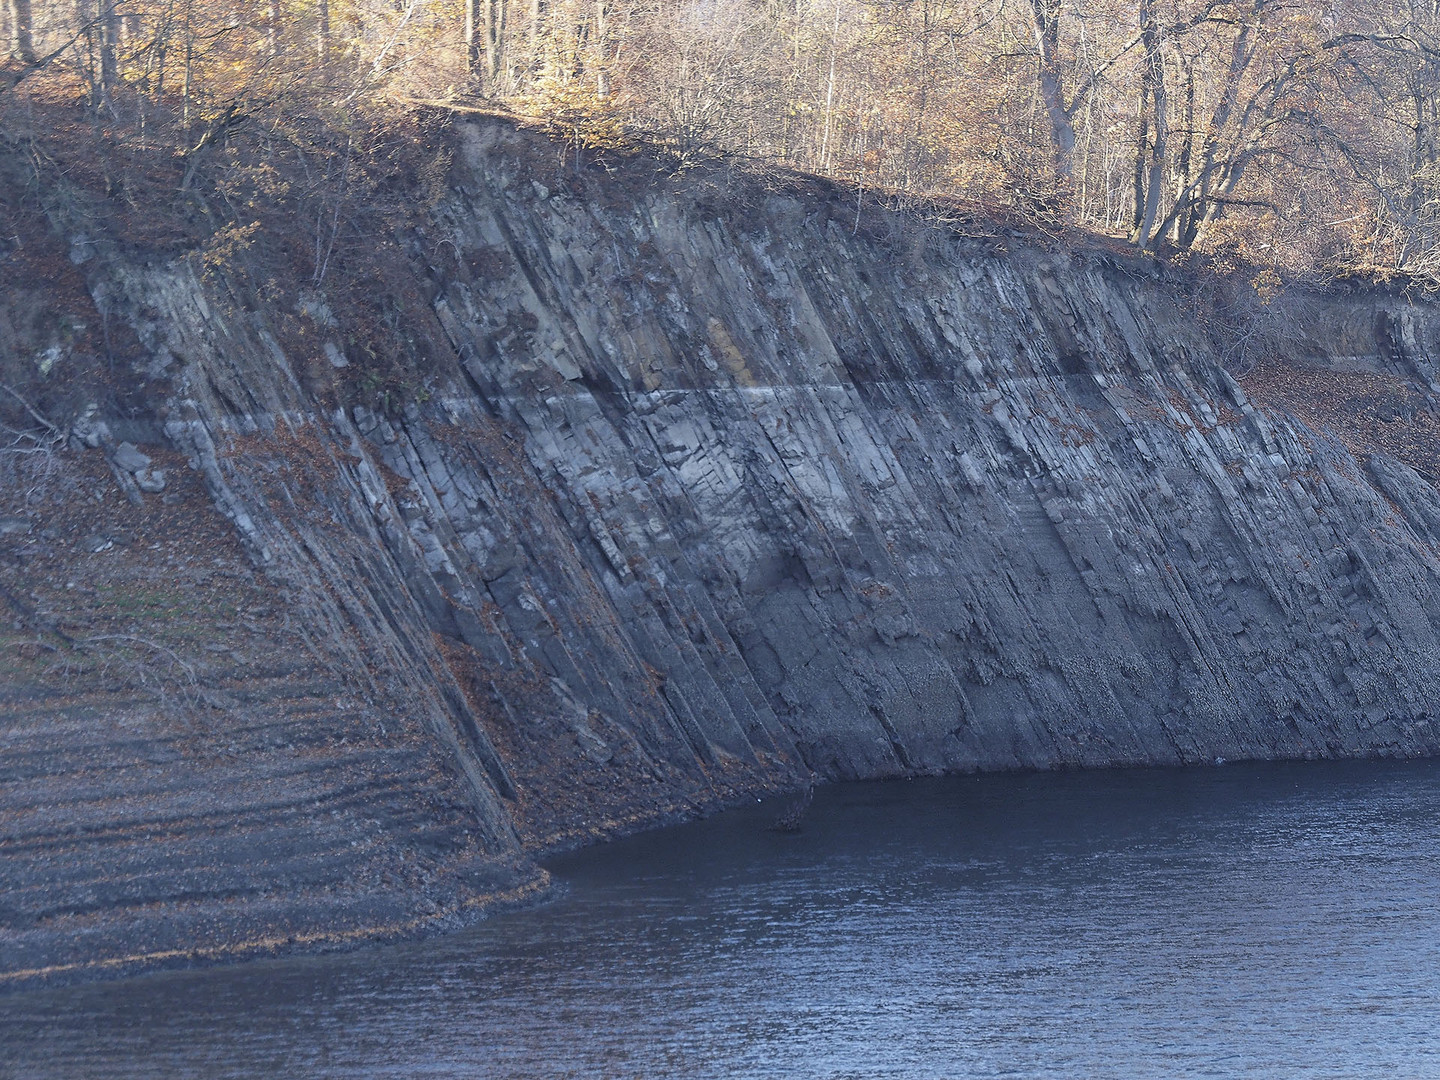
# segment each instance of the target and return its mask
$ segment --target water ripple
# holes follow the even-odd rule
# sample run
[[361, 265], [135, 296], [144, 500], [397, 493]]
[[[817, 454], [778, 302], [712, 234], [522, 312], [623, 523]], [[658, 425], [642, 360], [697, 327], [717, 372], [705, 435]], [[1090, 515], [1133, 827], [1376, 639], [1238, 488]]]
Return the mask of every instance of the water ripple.
[[429, 1077], [822, 1078], [1373, 1076], [1440, 1076], [1440, 1041], [1432, 1035], [1440, 985], [1440, 767], [1433, 763], [1358, 763], [972, 778], [821, 790], [799, 835], [767, 833], [775, 809], [760, 807], [564, 859], [552, 868], [569, 886], [556, 901], [449, 938], [345, 955], [160, 976], [0, 999], [0, 1073], [23, 1078]]

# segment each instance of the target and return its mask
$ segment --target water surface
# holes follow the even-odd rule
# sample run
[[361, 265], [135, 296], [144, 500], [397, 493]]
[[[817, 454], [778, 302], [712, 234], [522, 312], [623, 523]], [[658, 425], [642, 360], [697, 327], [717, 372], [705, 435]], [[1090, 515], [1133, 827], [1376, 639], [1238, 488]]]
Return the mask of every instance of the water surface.
[[444, 938], [328, 957], [263, 962], [0, 998], [0, 1074], [26, 1078], [133, 1077], [571, 1077], [702, 1078], [1440, 1076], [1440, 763], [1330, 763], [966, 778], [823, 788], [798, 835], [767, 832], [777, 807], [757, 807], [564, 858], [551, 867], [566, 888], [559, 900]]

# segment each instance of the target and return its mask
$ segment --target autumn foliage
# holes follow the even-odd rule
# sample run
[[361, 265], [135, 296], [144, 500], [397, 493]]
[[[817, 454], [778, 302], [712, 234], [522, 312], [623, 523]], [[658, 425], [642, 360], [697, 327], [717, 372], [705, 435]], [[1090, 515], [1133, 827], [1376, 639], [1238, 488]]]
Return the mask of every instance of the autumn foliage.
[[1431, 0], [882, 0], [95, 0], [3, 0], [0, 136], [37, 148], [32, 106], [64, 99], [84, 109], [103, 153], [165, 159], [166, 183], [189, 195], [215, 250], [243, 241], [265, 199], [301, 208], [313, 279], [325, 279], [343, 209], [384, 187], [370, 159], [398, 100], [498, 107], [546, 120], [582, 154], [643, 144], [679, 169], [721, 153], [827, 175], [894, 203], [962, 200], [1021, 214], [1036, 223], [1100, 232], [1161, 255], [1231, 260], [1274, 272], [1398, 276], [1428, 288], [1440, 284], [1440, 12]]

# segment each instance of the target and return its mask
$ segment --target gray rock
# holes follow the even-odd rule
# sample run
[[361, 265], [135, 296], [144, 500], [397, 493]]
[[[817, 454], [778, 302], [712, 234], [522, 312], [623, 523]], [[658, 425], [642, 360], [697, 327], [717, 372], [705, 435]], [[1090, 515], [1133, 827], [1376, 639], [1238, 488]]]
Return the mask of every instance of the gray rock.
[[117, 445], [112, 452], [111, 457], [117, 466], [127, 472], [134, 474], [146, 469], [150, 466], [152, 459], [137, 448], [134, 444], [127, 441]]
[[97, 405], [90, 404], [82, 413], [72, 426], [71, 436], [83, 445], [93, 449], [98, 448], [111, 442], [113, 437], [110, 427], [107, 422], [97, 416]]
[[76, 265], [81, 265], [93, 257], [95, 253], [95, 243], [88, 235], [81, 233], [72, 238], [69, 255], [71, 262]]
[[150, 469], [140, 469], [134, 474], [137, 487], [144, 493], [159, 493], [165, 490], [166, 484], [165, 469]]
[[[192, 419], [165, 430], [202, 464], [206, 485], [250, 546], [283, 567], [335, 567], [304, 591], [337, 624], [375, 627], [369, 649], [435, 657], [431, 634], [464, 640], [493, 674], [514, 667], [543, 688], [532, 702], [498, 696], [514, 716], [607, 716], [606, 738], [564, 720], [554, 729], [589, 757], [617, 750], [612, 730], [634, 735], [637, 758], [695, 779], [721, 761], [753, 776], [805, 767], [831, 777], [1010, 768], [1440, 750], [1432, 728], [1384, 719], [1440, 715], [1440, 610], [1422, 583], [1440, 576], [1440, 505], [1422, 478], [1357, 462], [1284, 416], [1251, 407], [1187, 300], [1158, 277], [1085, 256], [1038, 256], [1017, 240], [1006, 255], [936, 233], [929, 254], [904, 256], [860, 234], [830, 230], [803, 205], [774, 195], [759, 214], [694, 227], [692, 198], [679, 189], [560, 215], [494, 133], [472, 139], [462, 188], [437, 210], [437, 228], [465, 250], [494, 252], [485, 282], [456, 284], [434, 307], [458, 365], [426, 371], [436, 403], [405, 402], [402, 419], [352, 407], [364, 459], [328, 483], [325, 513], [271, 496], [263, 455], [217, 455], [228, 431], [269, 431], [307, 412], [297, 379], [274, 379], [274, 348], [166, 280], [177, 354], [193, 358]], [[1408, 322], [1376, 314], [1391, 300], [1335, 297], [1328, 323], [1287, 344], [1293, 362], [1387, 370], [1440, 335], [1440, 313], [1417, 304]], [[667, 270], [633, 273], [623, 254], [644, 244]], [[494, 769], [483, 730], [473, 738], [476, 776]], [[1412, 330], [1399, 346], [1383, 328], [1403, 323]], [[1326, 569], [1334, 551], [1351, 552], [1335, 576]]]
[[0, 516], [0, 535], [21, 535], [31, 533], [35, 523], [29, 518], [18, 516]]
[[80, 542], [80, 548], [89, 553], [99, 553], [113, 548], [115, 545], [111, 538], [102, 534], [96, 533], [85, 536]]
[[605, 764], [611, 762], [614, 757], [614, 752], [600, 736], [587, 726], [579, 725], [575, 729], [577, 743], [585, 756], [598, 764]]

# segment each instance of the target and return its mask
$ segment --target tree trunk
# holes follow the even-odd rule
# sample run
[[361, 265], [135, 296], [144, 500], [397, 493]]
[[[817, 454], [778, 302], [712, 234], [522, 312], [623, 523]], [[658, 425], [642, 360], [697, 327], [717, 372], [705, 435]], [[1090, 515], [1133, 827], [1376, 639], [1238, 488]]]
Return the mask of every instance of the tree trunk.
[[118, 49], [119, 21], [116, 11], [117, 0], [100, 0], [98, 28], [100, 70], [99, 87], [101, 97], [106, 99], [117, 84], [118, 78]]
[[1141, 148], [1142, 156], [1148, 148], [1148, 160], [1137, 166], [1137, 178], [1143, 176], [1143, 198], [1136, 192], [1140, 213], [1133, 241], [1145, 248], [1150, 248], [1155, 238], [1153, 233], [1160, 206], [1168, 149], [1169, 125], [1167, 92], [1160, 34], [1154, 18], [1153, 0], [1141, 0], [1140, 17], [1142, 38], [1145, 54], [1141, 69], [1142, 83], [1152, 107], [1153, 134], [1146, 147]]
[[828, 171], [828, 159], [830, 152], [834, 93], [836, 82], [836, 70], [840, 21], [840, 8], [838, 0], [836, 0], [835, 15], [831, 41], [829, 72], [825, 97], [823, 131], [818, 172]]
[[603, 99], [609, 96], [609, 84], [606, 52], [608, 33], [606, 0], [595, 0], [595, 29], [593, 54], [596, 77], [596, 93], [599, 98]]
[[1188, 232], [1195, 209], [1194, 204], [1188, 204], [1187, 196], [1191, 188], [1195, 134], [1195, 115], [1196, 83], [1193, 66], [1190, 61], [1182, 56], [1180, 65], [1184, 80], [1182, 103], [1180, 107], [1180, 129], [1183, 134], [1171, 170], [1171, 178], [1174, 204], [1173, 219], [1167, 231], [1172, 241], [1179, 247], [1181, 236]]
[[184, 32], [184, 56], [182, 98], [182, 123], [184, 127], [184, 140], [188, 145], [193, 93], [194, 58], [195, 54], [195, 36], [193, 26], [193, 8], [194, 0], [185, 0], [183, 24]]
[[1140, 230], [1145, 210], [1146, 175], [1145, 162], [1150, 137], [1149, 124], [1149, 86], [1142, 83], [1137, 112], [1138, 118], [1134, 151], [1132, 185], [1133, 189], [1133, 212], [1131, 222], [1131, 242], [1140, 243]]
[[502, 0], [484, 0], [484, 41], [486, 66], [486, 74], [489, 84], [493, 87], [498, 79], [501, 68], [501, 56], [504, 30], [505, 10]]
[[173, 29], [173, 6], [158, 31], [155, 39], [153, 70], [154, 74], [153, 87], [154, 102], [158, 104], [163, 103], [164, 98], [170, 35]]
[[330, 58], [331, 25], [328, 0], [318, 0], [316, 12], [316, 53], [318, 66], [323, 74], [328, 69]]
[[36, 59], [33, 46], [33, 28], [31, 8], [31, 0], [7, 0], [6, 6], [10, 24], [10, 31], [9, 56], [25, 64], [34, 63]]
[[1197, 164], [1188, 168], [1183, 189], [1183, 204], [1178, 190], [1173, 232], [1175, 245], [1183, 250], [1193, 245], [1204, 222], [1214, 216], [1208, 200], [1216, 173], [1223, 175], [1224, 167], [1218, 160], [1222, 139], [1230, 129], [1239, 98], [1241, 82], [1255, 55], [1254, 33], [1249, 23], [1238, 31], [1232, 46], [1230, 62], [1225, 85], [1211, 114], [1204, 147]]
[[464, 17], [465, 17], [464, 38], [466, 73], [473, 80], [480, 68], [481, 51], [480, 26], [481, 20], [479, 8], [483, 0], [465, 0]]
[[543, 24], [545, 13], [544, 0], [531, 0], [529, 34], [529, 78], [533, 81], [540, 73], [543, 67], [542, 60]]
[[1031, 0], [1035, 38], [1039, 53], [1038, 80], [1040, 95], [1049, 117], [1056, 178], [1068, 182], [1073, 170], [1073, 157], [1076, 135], [1064, 97], [1061, 74], [1059, 68], [1059, 21], [1061, 0]]

